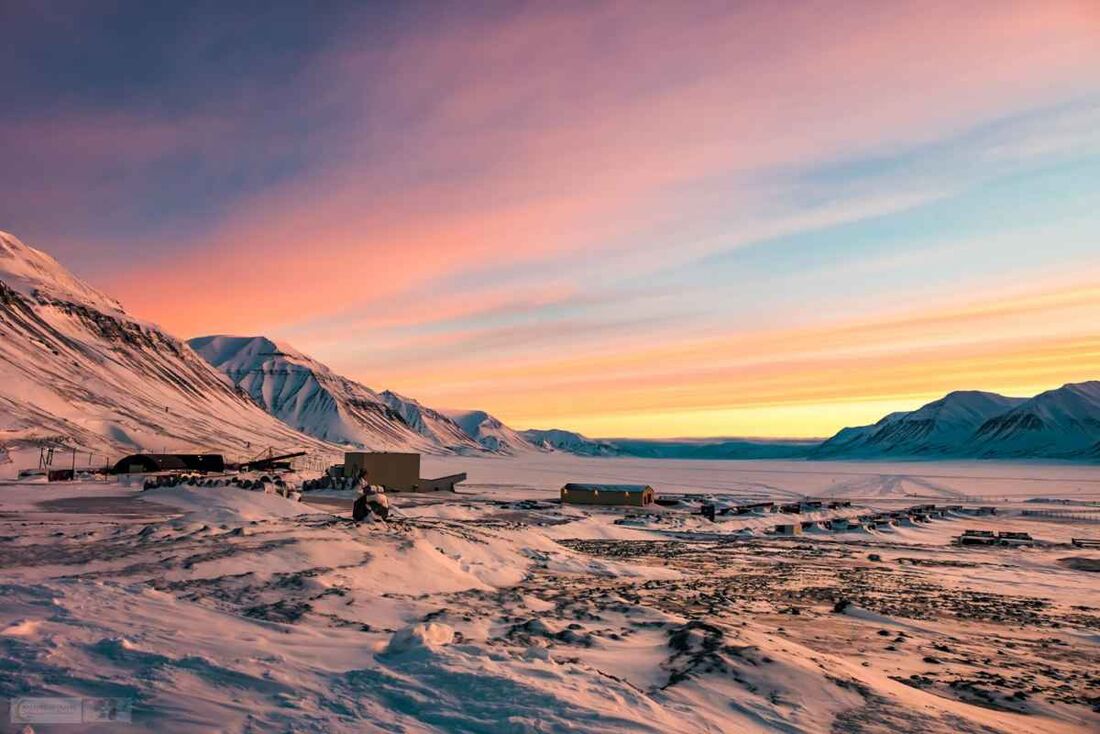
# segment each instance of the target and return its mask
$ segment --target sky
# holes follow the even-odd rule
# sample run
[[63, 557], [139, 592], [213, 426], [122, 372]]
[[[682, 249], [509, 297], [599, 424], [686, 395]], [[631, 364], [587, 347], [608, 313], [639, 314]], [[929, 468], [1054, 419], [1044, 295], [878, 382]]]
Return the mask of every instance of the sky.
[[1100, 376], [1100, 11], [1095, 0], [830, 2], [345, 3], [0, 1], [0, 227], [52, 255], [139, 315], [184, 338], [215, 333], [274, 336], [374, 389], [391, 389], [436, 407], [485, 409], [517, 428], [568, 428], [594, 436], [825, 436], [964, 388], [1023, 395]]

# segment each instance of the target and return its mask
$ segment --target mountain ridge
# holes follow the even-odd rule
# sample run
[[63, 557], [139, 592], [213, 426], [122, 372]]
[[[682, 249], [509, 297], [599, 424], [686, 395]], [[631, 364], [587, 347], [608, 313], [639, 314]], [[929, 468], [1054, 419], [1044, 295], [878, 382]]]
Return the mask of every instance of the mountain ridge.
[[444, 411], [433, 409], [413, 399], [388, 390], [378, 392], [356, 381], [338, 374], [326, 365], [282, 341], [262, 336], [209, 335], [188, 339], [188, 344], [234, 385], [272, 415], [299, 431], [325, 441], [370, 450], [413, 450], [428, 453], [448, 453], [463, 454], [490, 453], [508, 455], [536, 449], [514, 431], [484, 411], [453, 411], [468, 423], [463, 426]]
[[289, 429], [235, 390], [185, 343], [154, 325], [129, 316], [117, 301], [81, 281], [46, 254], [27, 245], [8, 233], [0, 233], [0, 414], [0, 441], [9, 453], [48, 444], [64, 445], [107, 457], [138, 450], [222, 450], [247, 456], [268, 447], [328, 449], [329, 445]]
[[246, 453], [268, 447], [309, 448], [333, 452], [344, 446], [437, 453], [510, 455], [554, 451], [586, 456], [718, 459], [808, 458], [813, 459], [997, 458], [1100, 460], [1100, 381], [1073, 382], [1026, 399], [975, 390], [957, 390], [914, 410], [891, 413], [870, 426], [845, 427], [824, 442], [741, 439], [596, 439], [563, 429], [513, 429], [484, 410], [438, 410], [390, 390], [379, 392], [343, 376], [284, 342], [266, 337], [209, 336], [183, 341], [125, 312], [120, 302], [80, 280], [50, 256], [0, 231], [0, 462], [18, 448], [52, 442], [97, 451], [212, 449]]

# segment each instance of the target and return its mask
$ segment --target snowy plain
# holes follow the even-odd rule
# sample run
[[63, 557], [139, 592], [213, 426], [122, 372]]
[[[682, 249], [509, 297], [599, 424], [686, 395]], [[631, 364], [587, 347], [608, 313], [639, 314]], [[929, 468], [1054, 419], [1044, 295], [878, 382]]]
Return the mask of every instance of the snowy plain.
[[[1100, 469], [1065, 464], [676, 461], [532, 455], [516, 459], [425, 457], [424, 475], [468, 472], [458, 494], [394, 494], [391, 523], [350, 523], [350, 499], [330, 494], [295, 503], [274, 495], [226, 488], [177, 487], [145, 491], [117, 482], [0, 482], [0, 696], [78, 696], [132, 700], [131, 724], [35, 726], [35, 731], [742, 732], [1088, 732], [1100, 728], [1100, 575], [1100, 552], [1069, 546], [1071, 537], [1100, 537], [1100, 524], [1023, 516], [1024, 508], [1090, 508], [1100, 497]], [[1002, 514], [992, 517], [960, 517], [869, 533], [810, 532], [796, 539], [765, 535], [772, 524], [827, 516], [726, 516], [711, 524], [698, 515], [698, 494], [722, 503], [741, 497], [831, 496], [852, 499], [854, 513], [926, 502], [994, 503]], [[663, 495], [691, 494], [681, 506], [646, 509], [564, 507], [555, 502], [561, 483], [580, 480], [649, 482]], [[1041, 542], [1035, 548], [959, 548], [950, 539], [970, 527], [1031, 532]]]
[[556, 491], [567, 481], [644, 483], [653, 486], [660, 493], [718, 493], [748, 496], [766, 495], [770, 497], [834, 496], [841, 497], [896, 497], [915, 495], [948, 499], [967, 496], [1015, 496], [1034, 495], [1100, 498], [1100, 467], [1070, 462], [954, 461], [836, 461], [758, 460], [737, 461], [583, 457], [557, 453], [526, 456], [520, 458], [486, 457], [423, 456], [424, 473], [429, 476], [444, 475], [460, 471], [468, 472], [467, 487]]

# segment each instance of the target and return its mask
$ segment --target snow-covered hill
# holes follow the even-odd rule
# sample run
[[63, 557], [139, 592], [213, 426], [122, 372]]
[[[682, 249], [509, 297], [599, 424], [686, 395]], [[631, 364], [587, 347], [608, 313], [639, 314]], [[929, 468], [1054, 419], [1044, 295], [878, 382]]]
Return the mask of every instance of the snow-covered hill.
[[330, 368], [286, 345], [261, 336], [249, 337], [216, 335], [195, 338], [188, 341], [191, 347], [270, 414], [295, 429], [325, 441], [382, 450], [395, 449], [429, 451], [444, 445], [415, 430], [378, 394], [366, 386], [334, 373]]
[[983, 423], [967, 447], [968, 451], [983, 457], [1024, 458], [1038, 457], [1061, 458], [1085, 458], [1097, 456], [1097, 448], [1100, 444], [1100, 381], [1089, 381], [1065, 386], [1044, 392]]
[[46, 440], [100, 454], [95, 461], [135, 450], [212, 450], [241, 455], [255, 454], [266, 448], [332, 448], [287, 427], [229, 386], [222, 377], [184, 343], [151, 324], [129, 317], [118, 302], [79, 280], [48, 255], [25, 244], [10, 234], [0, 232], [0, 443], [10, 450], [29, 450]]
[[464, 432], [475, 440], [485, 449], [494, 453], [513, 454], [542, 450], [546, 450], [531, 443], [519, 432], [505, 425], [498, 419], [484, 411], [476, 410], [442, 410], [441, 413], [455, 422]]
[[872, 425], [845, 429], [819, 446], [813, 454], [818, 457], [842, 456], [867, 458], [879, 456], [930, 456], [958, 453], [984, 423], [1024, 402], [1023, 398], [1004, 397], [995, 393], [976, 391], [955, 391], [914, 411], [893, 413]]

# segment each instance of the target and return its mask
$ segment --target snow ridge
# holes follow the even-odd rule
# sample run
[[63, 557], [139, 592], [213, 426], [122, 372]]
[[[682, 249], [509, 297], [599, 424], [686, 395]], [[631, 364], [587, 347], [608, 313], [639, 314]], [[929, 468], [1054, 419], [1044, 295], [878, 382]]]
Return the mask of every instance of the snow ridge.
[[36, 302], [57, 301], [86, 305], [104, 312], [122, 316], [125, 312], [119, 302], [77, 278], [57, 262], [53, 257], [22, 242], [12, 234], [0, 230], [0, 279], [9, 289]]

